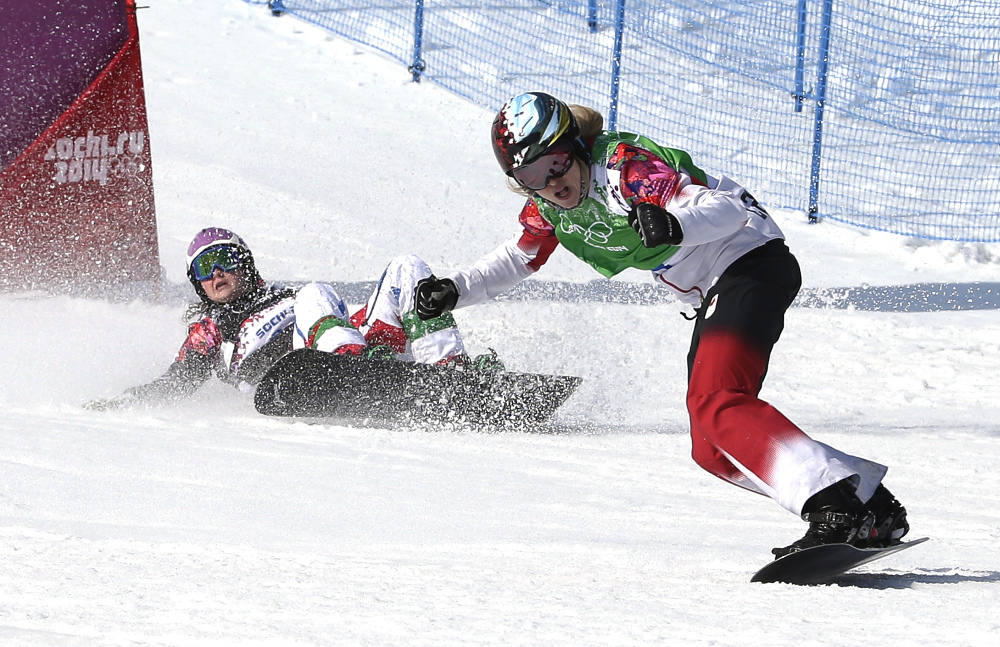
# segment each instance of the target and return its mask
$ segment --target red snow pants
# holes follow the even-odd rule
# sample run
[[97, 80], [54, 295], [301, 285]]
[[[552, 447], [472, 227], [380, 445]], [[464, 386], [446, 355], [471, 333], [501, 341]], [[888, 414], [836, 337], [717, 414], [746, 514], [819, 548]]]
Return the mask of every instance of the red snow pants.
[[783, 331], [785, 313], [801, 287], [801, 273], [797, 262], [782, 240], [773, 240], [736, 260], [708, 292], [697, 314], [688, 360], [689, 381], [687, 403], [691, 423], [692, 457], [701, 467], [725, 480], [757, 492], [773, 496], [783, 485], [775, 473], [779, 465], [796, 460], [795, 447], [814, 442], [775, 408], [758, 397], [767, 370], [771, 351]]

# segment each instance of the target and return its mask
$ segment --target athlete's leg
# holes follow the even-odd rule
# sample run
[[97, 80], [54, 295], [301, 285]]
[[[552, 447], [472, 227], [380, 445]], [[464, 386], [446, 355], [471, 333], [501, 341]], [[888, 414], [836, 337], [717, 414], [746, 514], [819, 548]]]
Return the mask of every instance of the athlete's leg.
[[759, 494], [766, 494], [760, 487], [735, 465], [718, 449], [709, 441], [699, 434], [692, 418], [692, 457], [697, 464], [707, 471], [730, 483]]
[[415, 313], [414, 292], [417, 282], [432, 275], [431, 270], [423, 260], [413, 254], [395, 258], [388, 264], [373, 293], [363, 309], [350, 318], [365, 337], [369, 345], [387, 345], [400, 354], [406, 352], [408, 343], [410, 352], [416, 362], [432, 364], [445, 362], [454, 357], [466, 355], [462, 337], [450, 312], [429, 321], [420, 320]]
[[329, 352], [358, 354], [367, 346], [364, 336], [349, 323], [346, 304], [331, 285], [317, 283], [311, 283], [304, 286], [297, 292], [294, 306], [295, 320], [295, 333], [293, 339], [293, 348], [309, 348]]
[[797, 515], [811, 495], [838, 481], [849, 479], [859, 488], [857, 494], [863, 501], [871, 496], [885, 472], [885, 467], [838, 451], [811, 439], [776, 409], [758, 397], [767, 368], [771, 349], [782, 331], [784, 313], [798, 290], [798, 270], [793, 258], [782, 245], [783, 254], [773, 254], [774, 247], [735, 264], [706, 295], [706, 303], [698, 314], [689, 361], [688, 407], [692, 424], [693, 457], [702, 467], [726, 480], [744, 486], [736, 471], [763, 493]]

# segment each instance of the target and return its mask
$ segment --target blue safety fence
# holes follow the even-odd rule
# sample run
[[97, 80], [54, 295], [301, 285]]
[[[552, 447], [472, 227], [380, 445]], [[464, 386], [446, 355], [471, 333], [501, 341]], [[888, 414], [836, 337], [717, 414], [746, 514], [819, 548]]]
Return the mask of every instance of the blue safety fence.
[[750, 189], [763, 203], [864, 227], [918, 237], [985, 242], [1000, 242], [1000, 6], [996, 0], [738, 0], [385, 0], [246, 0], [286, 12], [384, 52], [408, 66], [416, 80], [428, 78], [477, 103], [496, 110], [508, 97], [525, 90], [545, 90], [567, 101], [600, 108], [613, 128], [645, 134], [665, 145], [686, 149], [709, 173], [728, 175]]

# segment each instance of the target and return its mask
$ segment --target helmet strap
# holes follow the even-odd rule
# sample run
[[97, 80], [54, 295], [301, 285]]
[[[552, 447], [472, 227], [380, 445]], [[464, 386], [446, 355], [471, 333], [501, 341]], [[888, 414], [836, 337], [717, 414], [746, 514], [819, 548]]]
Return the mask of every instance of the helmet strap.
[[574, 139], [572, 143], [574, 154], [585, 162], [589, 166], [591, 162], [591, 149], [580, 137]]
[[580, 195], [578, 203], [573, 208], [579, 207], [587, 198], [589, 194], [590, 180], [591, 171], [589, 161], [581, 158], [582, 165], [579, 194]]

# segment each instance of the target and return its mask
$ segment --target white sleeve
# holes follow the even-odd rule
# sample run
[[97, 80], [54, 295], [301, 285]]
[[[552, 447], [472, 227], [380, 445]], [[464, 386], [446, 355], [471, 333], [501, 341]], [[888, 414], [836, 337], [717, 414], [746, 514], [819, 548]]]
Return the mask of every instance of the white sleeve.
[[727, 177], [720, 177], [714, 189], [692, 183], [688, 176], [682, 175], [678, 191], [665, 208], [679, 220], [683, 236], [681, 246], [694, 246], [718, 240], [734, 233], [746, 225], [751, 216], [744, 201], [745, 190]]
[[455, 281], [459, 289], [460, 296], [455, 308], [460, 308], [485, 302], [506, 291], [536, 271], [530, 264], [536, 258], [534, 254], [519, 247], [518, 243], [522, 237], [522, 233], [513, 236], [492, 252], [475, 262], [472, 266], [462, 268], [445, 276]]

